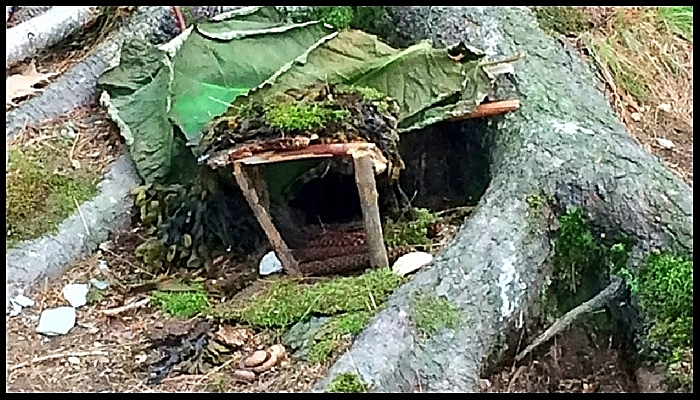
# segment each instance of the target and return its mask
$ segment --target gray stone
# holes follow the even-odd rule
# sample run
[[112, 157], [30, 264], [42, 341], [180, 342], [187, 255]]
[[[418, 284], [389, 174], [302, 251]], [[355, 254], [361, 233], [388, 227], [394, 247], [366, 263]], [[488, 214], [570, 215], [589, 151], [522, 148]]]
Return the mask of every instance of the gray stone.
[[58, 308], [44, 310], [41, 315], [36, 329], [37, 333], [43, 334], [49, 336], [63, 335], [67, 333], [75, 326], [76, 320], [76, 310], [72, 307], [56, 307]]

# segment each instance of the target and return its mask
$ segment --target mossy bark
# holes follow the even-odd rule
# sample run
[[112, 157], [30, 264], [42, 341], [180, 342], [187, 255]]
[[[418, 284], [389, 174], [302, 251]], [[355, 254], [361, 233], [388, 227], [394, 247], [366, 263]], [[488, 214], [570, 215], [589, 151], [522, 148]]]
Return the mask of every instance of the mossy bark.
[[[493, 55], [505, 56], [521, 51], [528, 55], [515, 66], [515, 76], [499, 81], [499, 91], [514, 91], [522, 103], [521, 111], [493, 119], [486, 125], [489, 154], [490, 184], [473, 215], [463, 226], [455, 239], [431, 265], [390, 297], [385, 310], [377, 315], [347, 353], [340, 358], [317, 388], [321, 390], [338, 373], [355, 372], [376, 391], [412, 391], [419, 386], [428, 391], [478, 391], [476, 380], [499, 342], [499, 335], [520, 323], [530, 301], [536, 298], [552, 252], [547, 221], [528, 206], [527, 197], [543, 193], [554, 198], [562, 206], [577, 206], [586, 212], [594, 229], [609, 235], [624, 235], [634, 242], [630, 268], [639, 267], [644, 255], [656, 247], [692, 254], [692, 189], [664, 166], [660, 160], [644, 151], [627, 132], [596, 85], [595, 76], [574, 51], [539, 29], [533, 14], [527, 8], [503, 7], [396, 7], [391, 11], [399, 34], [413, 41], [429, 37], [440, 46], [462, 40]], [[418, 346], [416, 332], [409, 319], [411, 300], [419, 290], [431, 290], [455, 304], [460, 315], [460, 323], [456, 329], [442, 329]]]

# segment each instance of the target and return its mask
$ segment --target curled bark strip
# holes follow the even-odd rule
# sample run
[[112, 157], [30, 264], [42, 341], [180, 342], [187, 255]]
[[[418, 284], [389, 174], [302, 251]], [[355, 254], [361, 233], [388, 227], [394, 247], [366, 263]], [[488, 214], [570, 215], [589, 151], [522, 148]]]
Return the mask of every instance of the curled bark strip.
[[278, 362], [282, 361], [286, 355], [286, 350], [281, 344], [277, 344], [272, 346], [267, 350], [267, 354], [269, 354], [269, 358], [262, 364], [252, 369], [255, 373], [261, 373], [265, 372], [269, 370], [278, 364]]
[[76, 7], [54, 7], [46, 12], [19, 25], [6, 30], [6, 69], [14, 64], [37, 54], [42, 50], [61, 41], [79, 28], [94, 20], [99, 15], [96, 6], [84, 6]]

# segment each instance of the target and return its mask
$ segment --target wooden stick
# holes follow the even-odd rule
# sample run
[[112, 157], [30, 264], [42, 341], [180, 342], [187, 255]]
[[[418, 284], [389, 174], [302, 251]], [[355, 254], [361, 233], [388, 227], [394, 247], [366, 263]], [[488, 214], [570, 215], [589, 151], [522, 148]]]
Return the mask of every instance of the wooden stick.
[[65, 353], [53, 354], [45, 356], [37, 357], [29, 361], [22, 362], [13, 366], [9, 367], [9, 371], [11, 371], [33, 364], [53, 359], [75, 356], [74, 357], [94, 356], [101, 355], [105, 356], [109, 353], [99, 350], [95, 351], [91, 351], [70, 353]]
[[184, 19], [184, 17], [179, 6], [173, 6], [173, 12], [179, 29], [181, 33], [182, 32], [187, 28], [186, 23]]
[[251, 184], [244, 168], [239, 162], [234, 162], [234, 176], [256, 218], [260, 224], [268, 239], [272, 247], [287, 273], [292, 276], [297, 277], [301, 275], [298, 266], [298, 262], [295, 260], [286, 244], [282, 239], [280, 234], [274, 225], [269, 215], [262, 204], [257, 192]]
[[480, 104], [475, 111], [462, 115], [456, 116], [450, 119], [450, 121], [459, 121], [469, 119], [489, 117], [514, 111], [520, 108], [520, 101], [516, 99], [517, 100], [507, 100]]
[[616, 280], [607, 286], [607, 287], [592, 298], [568, 312], [558, 320], [515, 357], [514, 361], [519, 362], [533, 350], [537, 347], [565, 329], [571, 325], [582, 316], [592, 312], [606, 305], [611, 299], [615, 298], [622, 287], [621, 280]]
[[354, 163], [355, 178], [359, 194], [365, 229], [366, 241], [369, 252], [370, 263], [372, 267], [388, 267], [389, 263], [383, 237], [378, 204], [378, 196], [372, 161], [369, 156], [353, 157]]
[[139, 308], [149, 303], [150, 298], [145, 298], [145, 299], [119, 307], [111, 309], [103, 310], [102, 312], [104, 315], [113, 316], [127, 311], [133, 309]]
[[236, 161], [249, 165], [289, 161], [301, 159], [333, 157], [346, 157], [350, 152], [358, 150], [372, 150], [377, 146], [372, 143], [330, 143], [328, 144], [312, 144], [301, 149], [287, 150], [272, 150], [259, 153], [254, 155], [236, 159]]

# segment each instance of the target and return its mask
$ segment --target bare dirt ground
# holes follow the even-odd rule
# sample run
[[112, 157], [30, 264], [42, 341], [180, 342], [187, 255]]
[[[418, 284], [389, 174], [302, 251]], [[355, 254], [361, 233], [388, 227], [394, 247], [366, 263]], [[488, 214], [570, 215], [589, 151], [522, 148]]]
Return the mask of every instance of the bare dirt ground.
[[[72, 265], [62, 277], [44, 282], [25, 294], [37, 302], [17, 317], [6, 317], [7, 390], [21, 392], [48, 391], [83, 392], [113, 391], [120, 392], [192, 392], [215, 391], [240, 392], [308, 391], [331, 363], [316, 365], [287, 361], [260, 376], [253, 384], [236, 382], [230, 374], [239, 359], [207, 374], [183, 375], [167, 378], [157, 385], [145, 384], [145, 362], [148, 351], [147, 339], [150, 328], [164, 322], [165, 318], [160, 311], [150, 305], [113, 316], [104, 315], [103, 311], [138, 300], [139, 296], [128, 296], [117, 286], [109, 288], [101, 298], [77, 310], [77, 325], [69, 334], [50, 338], [35, 333], [36, 320], [43, 309], [66, 304], [60, 293], [65, 284], [80, 282], [99, 276], [118, 282], [134, 282], [151, 277], [139, 268], [139, 263], [133, 255], [135, 246], [143, 240], [136, 224], [133, 229], [117, 234], [102, 251]], [[605, 66], [599, 66], [600, 79], [611, 102], [632, 135], [650, 152], [658, 156], [692, 187], [692, 43], [669, 36], [651, 38], [656, 53], [638, 54], [648, 60], [644, 65], [650, 69], [664, 68], [654, 61], [659, 57], [670, 54], [677, 58], [680, 73], [671, 78], [669, 74], [654, 72], [655, 79], [643, 104], [613, 81]], [[585, 327], [573, 327], [518, 365], [509, 365], [484, 378], [488, 383], [483, 390], [489, 392], [637, 392], [637, 384], [622, 354], [607, 337], [593, 337]], [[611, 24], [616, 10], [610, 7], [584, 7], [584, 15], [594, 26], [590, 36], [597, 40], [614, 35]], [[63, 71], [76, 61], [69, 55], [78, 50], [70, 46], [63, 59], [43, 56], [38, 64], [41, 70]], [[580, 36], [566, 39], [588, 59], [592, 57]], [[276, 340], [267, 332], [259, 332], [253, 342], [260, 346], [273, 345]], [[657, 138], [671, 140], [675, 146], [671, 148], [660, 145]], [[631, 7], [629, 14], [631, 19], [640, 18]], [[254, 285], [265, 285], [266, 281], [258, 281]], [[633, 61], [633, 55], [625, 54]]]

